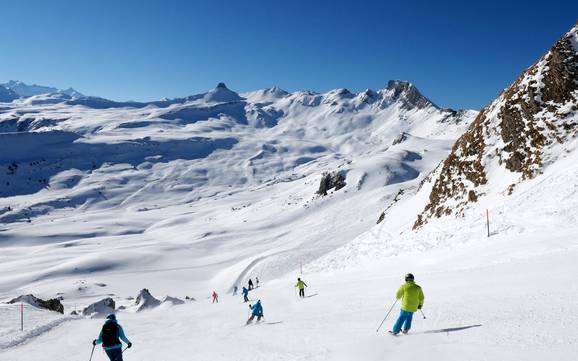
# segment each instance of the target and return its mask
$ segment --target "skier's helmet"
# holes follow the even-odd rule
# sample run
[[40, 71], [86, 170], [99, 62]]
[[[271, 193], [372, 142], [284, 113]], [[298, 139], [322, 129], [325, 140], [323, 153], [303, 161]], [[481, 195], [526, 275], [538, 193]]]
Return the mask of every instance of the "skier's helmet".
[[406, 273], [405, 280], [406, 281], [413, 281], [414, 279], [414, 275], [410, 273], [408, 273], [407, 275]]
[[115, 314], [109, 314], [106, 318], [106, 319], [111, 320], [116, 320], [116, 318]]

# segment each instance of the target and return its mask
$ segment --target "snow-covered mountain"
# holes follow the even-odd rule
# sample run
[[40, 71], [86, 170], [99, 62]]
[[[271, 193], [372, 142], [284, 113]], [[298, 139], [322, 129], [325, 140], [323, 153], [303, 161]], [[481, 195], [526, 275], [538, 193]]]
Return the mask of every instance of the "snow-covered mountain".
[[[342, 88], [322, 94], [311, 92], [288, 93], [276, 88], [240, 95], [221, 84], [206, 93], [184, 98], [146, 103], [121, 103], [99, 98], [85, 97], [76, 99], [39, 95], [3, 104], [0, 120], [0, 170], [0, 220], [4, 225], [0, 238], [9, 243], [43, 244], [49, 239], [63, 241], [92, 239], [96, 243], [101, 238], [135, 235], [135, 241], [176, 227], [187, 235], [181, 242], [202, 243], [229, 233], [248, 240], [243, 247], [249, 250], [259, 244], [257, 251], [224, 260], [231, 267], [240, 267], [238, 278], [254, 268], [270, 269], [271, 274], [281, 274], [293, 268], [296, 260], [311, 260], [343, 244], [373, 224], [391, 197], [402, 187], [415, 187], [449, 151], [451, 144], [467, 127], [477, 112], [441, 109], [420, 94], [414, 86], [406, 82], [394, 81], [382, 90], [354, 94]], [[347, 185], [327, 198], [316, 195], [323, 173], [341, 174]], [[353, 219], [358, 219], [345, 233], [331, 225]], [[55, 275], [44, 268], [40, 271], [48, 284]], [[135, 252], [133, 261], [143, 262], [139, 252]], [[231, 285], [236, 280], [224, 278], [221, 282]], [[312, 230], [304, 226], [311, 223], [319, 225]], [[73, 278], [77, 268], [69, 269]], [[215, 222], [225, 222], [215, 229]], [[158, 247], [166, 247], [159, 239]]]
[[[97, 181], [88, 189], [79, 189], [77, 185], [90, 179], [104, 165], [129, 164], [137, 168], [145, 164], [175, 168], [175, 173], [183, 171], [174, 162], [189, 162], [188, 172], [206, 175], [172, 179], [158, 184], [167, 191], [178, 184], [179, 189], [190, 188], [189, 198], [194, 199], [222, 192], [222, 187], [246, 190], [278, 179], [320, 175], [323, 170], [330, 171], [357, 172], [351, 163], [386, 155], [395, 149], [411, 152], [410, 162], [421, 159], [429, 142], [439, 140], [446, 148], [471, 121], [476, 112], [441, 109], [420, 94], [414, 86], [406, 82], [392, 80], [384, 90], [353, 94], [345, 89], [337, 89], [324, 94], [309, 92], [288, 93], [276, 88], [240, 95], [230, 90], [222, 83], [206, 93], [186, 98], [147, 103], [120, 103], [100, 98], [86, 97], [71, 99], [66, 96], [40, 95], [18, 100], [6, 105], [0, 115], [0, 127], [4, 150], [0, 159], [7, 170], [1, 177], [0, 193], [5, 210], [0, 217], [3, 222], [13, 222], [48, 213], [53, 209], [99, 203], [98, 189], [106, 189], [106, 180]], [[409, 180], [421, 174], [410, 166], [397, 165], [404, 169], [400, 174], [385, 174], [374, 186]], [[355, 181], [359, 189], [372, 175], [361, 169]], [[56, 177], [72, 170], [80, 174], [65, 176], [68, 185], [50, 183]], [[123, 187], [130, 194], [137, 184], [132, 180]], [[121, 191], [116, 202], [128, 204]], [[298, 171], [314, 165], [318, 167], [317, 171]], [[151, 177], [150, 169], [145, 169], [140, 176]], [[415, 139], [407, 144], [398, 144], [409, 139]], [[225, 167], [228, 175], [222, 174]]]
[[[2, 88], [12, 92], [17, 95], [14, 99], [20, 97], [24, 98], [47, 94], [60, 94], [65, 95], [72, 98], [77, 98], [84, 97], [84, 95], [72, 88], [61, 90], [54, 87], [37, 85], [35, 84], [29, 85], [19, 81], [10, 80], [6, 83], [0, 84], [0, 92], [3, 91]], [[0, 97], [0, 101], [11, 101], [9, 100], [3, 100]]]
[[471, 204], [488, 195], [512, 195], [520, 183], [543, 174], [548, 167], [572, 153], [576, 153], [576, 139], [578, 135], [578, 24], [556, 42], [552, 48], [532, 66], [524, 71], [515, 82], [479, 114], [468, 130], [458, 139], [450, 154], [436, 174], [436, 179], [427, 204], [414, 225], [418, 227], [433, 217], [439, 217], [455, 213], [460, 214]]

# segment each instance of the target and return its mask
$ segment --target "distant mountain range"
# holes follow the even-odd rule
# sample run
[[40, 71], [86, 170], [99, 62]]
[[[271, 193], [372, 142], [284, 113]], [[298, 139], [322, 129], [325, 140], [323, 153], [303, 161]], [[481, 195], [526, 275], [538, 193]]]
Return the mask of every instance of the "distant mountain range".
[[59, 94], [66, 95], [72, 98], [84, 97], [83, 94], [71, 88], [65, 89], [63, 90], [48, 86], [44, 86], [33, 84], [32, 86], [19, 81], [10, 80], [9, 82], [0, 84], [0, 101], [7, 102], [20, 98], [25, 98], [45, 94]]

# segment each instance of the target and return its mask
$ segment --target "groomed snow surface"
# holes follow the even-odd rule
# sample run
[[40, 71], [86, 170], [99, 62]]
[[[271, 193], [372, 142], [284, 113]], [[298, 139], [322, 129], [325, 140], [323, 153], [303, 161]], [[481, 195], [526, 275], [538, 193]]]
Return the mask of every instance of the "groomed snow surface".
[[[417, 357], [430, 360], [573, 360], [576, 352], [575, 328], [578, 323], [573, 300], [578, 291], [574, 278], [576, 273], [577, 244], [568, 233], [558, 232], [554, 234], [536, 234], [533, 239], [523, 236], [514, 238], [496, 237], [489, 241], [478, 239], [476, 244], [460, 249], [425, 252], [393, 257], [359, 268], [302, 275], [310, 287], [307, 292], [315, 297], [298, 299], [293, 288], [294, 276], [264, 282], [263, 286], [250, 294], [252, 299], [262, 299], [267, 324], [243, 326], [248, 316], [248, 309], [239, 296], [221, 295], [219, 304], [211, 304], [208, 297], [178, 306], [165, 306], [142, 313], [119, 313], [118, 318], [135, 346], [124, 355], [127, 360], [413, 360]], [[2, 350], [2, 360], [77, 360], [87, 358], [91, 348], [90, 341], [97, 336], [102, 320], [79, 319], [65, 322], [25, 343]], [[412, 334], [395, 338], [387, 334], [397, 313], [397, 307], [378, 334], [376, 328], [393, 300], [393, 295], [407, 269], [413, 271], [426, 293], [425, 320], [416, 312]], [[104, 353], [98, 349], [94, 360], [106, 360]]]

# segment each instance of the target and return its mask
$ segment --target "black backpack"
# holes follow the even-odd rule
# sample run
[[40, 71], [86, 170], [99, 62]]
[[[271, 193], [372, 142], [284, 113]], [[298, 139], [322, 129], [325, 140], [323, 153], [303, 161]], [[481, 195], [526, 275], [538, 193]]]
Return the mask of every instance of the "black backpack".
[[115, 322], [106, 322], [102, 328], [102, 339], [104, 347], [108, 347], [118, 345], [122, 344], [121, 343], [119, 336], [118, 324]]

